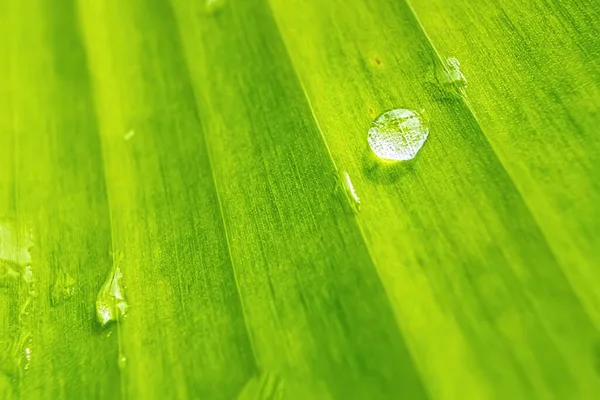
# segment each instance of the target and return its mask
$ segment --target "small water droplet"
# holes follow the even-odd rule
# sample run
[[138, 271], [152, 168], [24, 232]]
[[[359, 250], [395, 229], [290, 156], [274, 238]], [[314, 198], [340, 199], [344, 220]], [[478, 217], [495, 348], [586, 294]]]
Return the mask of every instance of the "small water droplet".
[[21, 374], [21, 371], [26, 372], [29, 368], [31, 363], [32, 353], [32, 333], [27, 329], [23, 329], [19, 334], [12, 346], [12, 351], [15, 356], [14, 358], [14, 362], [19, 374]]
[[371, 149], [379, 158], [387, 160], [400, 161], [410, 160], [414, 158], [425, 142], [429, 134], [428, 128], [424, 124], [420, 116], [417, 112], [405, 109], [393, 109], [382, 114], [374, 120], [368, 134], [368, 142]]
[[114, 263], [107, 279], [100, 290], [97, 297], [96, 304], [96, 313], [98, 322], [104, 327], [111, 321], [117, 321], [126, 316], [127, 311], [129, 307], [125, 299], [123, 290], [121, 286], [121, 282], [122, 274], [119, 265], [122, 258], [122, 254], [118, 261]]
[[446, 59], [445, 64], [440, 67], [436, 68], [436, 78], [440, 87], [444, 92], [454, 96], [464, 96], [467, 85], [467, 82], [466, 78], [460, 69], [460, 63], [458, 59], [454, 57], [450, 57]]
[[346, 195], [350, 203], [356, 211], [360, 211], [361, 204], [359, 196], [358, 196], [350, 177], [349, 172], [343, 171], [341, 175], [342, 184]]
[[31, 350], [28, 346], [25, 350], [25, 359], [24, 370], [28, 370], [31, 362]]
[[204, 8], [203, 12], [208, 15], [212, 15], [217, 13], [218, 12], [224, 7], [227, 2], [227, 0], [204, 0]]
[[128, 141], [129, 140], [135, 135], [135, 131], [133, 130], [131, 130], [124, 135], [124, 140]]

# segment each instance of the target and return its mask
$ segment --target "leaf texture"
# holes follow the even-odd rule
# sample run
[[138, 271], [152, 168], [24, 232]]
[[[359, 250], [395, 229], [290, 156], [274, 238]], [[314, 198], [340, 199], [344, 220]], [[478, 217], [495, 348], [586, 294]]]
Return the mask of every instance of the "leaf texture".
[[[600, 99], [598, 9], [593, 2], [487, 0], [478, 4], [452, 1], [165, 0], [10, 0], [0, 3], [0, 217], [0, 398], [405, 399], [594, 399], [599, 388], [600, 336], [599, 255], [600, 199], [597, 129]], [[370, 123], [381, 113], [399, 107], [421, 112], [431, 134], [414, 161], [387, 164], [376, 158], [366, 142]], [[103, 328], [96, 319], [95, 298], [117, 265], [128, 314]], [[440, 81], [447, 57], [457, 57], [468, 86], [457, 91]], [[349, 177], [353, 187], [352, 196], [345, 192]]]

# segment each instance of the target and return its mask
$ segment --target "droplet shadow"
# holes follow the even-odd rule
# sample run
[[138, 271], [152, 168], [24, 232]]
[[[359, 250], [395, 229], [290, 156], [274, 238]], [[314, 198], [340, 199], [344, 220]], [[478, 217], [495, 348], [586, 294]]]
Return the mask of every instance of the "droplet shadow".
[[409, 174], [414, 171], [414, 161], [418, 156], [411, 160], [405, 161], [397, 161], [383, 160], [377, 157], [370, 149], [366, 140], [362, 153], [362, 167], [363, 173], [369, 180], [378, 184], [389, 185], [397, 183], [403, 175]]

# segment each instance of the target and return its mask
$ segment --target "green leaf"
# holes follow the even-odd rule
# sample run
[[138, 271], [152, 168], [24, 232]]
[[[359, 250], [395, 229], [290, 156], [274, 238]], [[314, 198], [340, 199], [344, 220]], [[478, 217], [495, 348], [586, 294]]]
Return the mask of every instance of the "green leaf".
[[[598, 365], [600, 338], [600, 230], [599, 143], [595, 138], [600, 115], [599, 8], [589, 0], [578, 3], [499, 0], [467, 4], [459, 1], [149, 0], [9, 0], [0, 3], [0, 235], [0, 398], [389, 399], [594, 398], [600, 388]], [[402, 108], [419, 112], [430, 134], [414, 160], [397, 163], [377, 159], [366, 141], [371, 122], [385, 111]]]

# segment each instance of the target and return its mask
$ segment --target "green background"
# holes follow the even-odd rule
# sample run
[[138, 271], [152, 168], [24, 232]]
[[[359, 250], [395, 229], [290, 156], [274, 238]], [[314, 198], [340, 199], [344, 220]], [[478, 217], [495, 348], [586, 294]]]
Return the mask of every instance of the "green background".
[[[0, 0], [0, 270], [0, 398], [105, 399], [127, 398], [266, 399], [596, 399], [600, 389], [600, 7], [596, 0], [477, 0], [217, 0], [207, 5], [203, 0]], [[423, 110], [431, 134], [415, 160], [391, 165], [376, 159], [365, 141], [372, 120], [384, 111], [396, 108]], [[95, 317], [95, 298], [118, 258], [129, 311], [125, 319], [101, 329]], [[465, 96], [446, 96], [435, 82], [444, 59], [457, 56], [468, 82]], [[340, 171], [348, 171], [362, 204], [356, 213], [340, 185]]]

